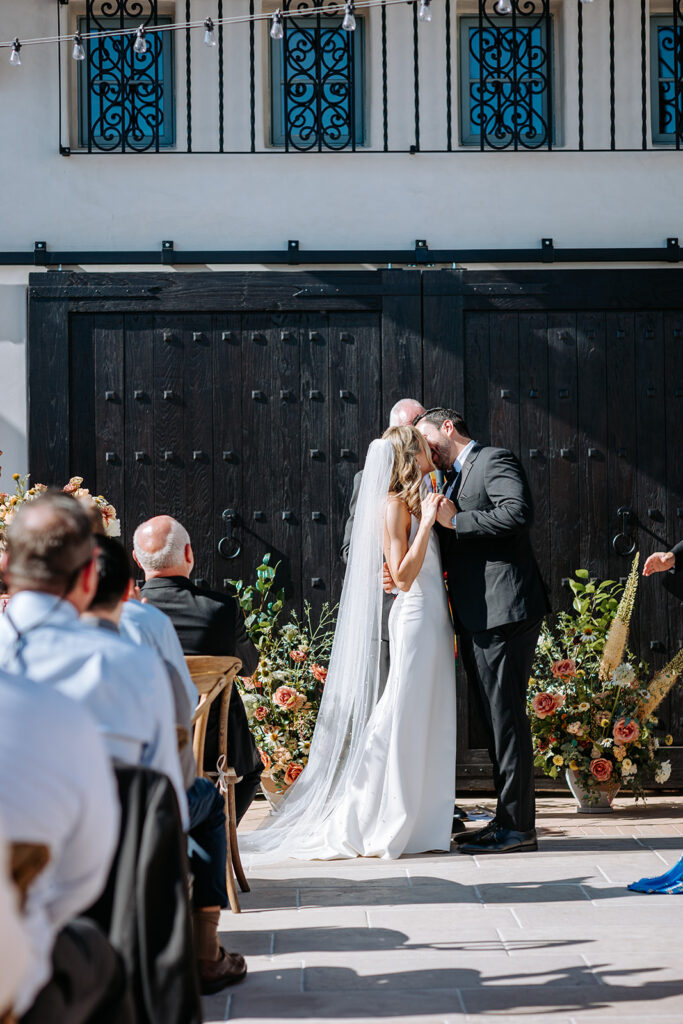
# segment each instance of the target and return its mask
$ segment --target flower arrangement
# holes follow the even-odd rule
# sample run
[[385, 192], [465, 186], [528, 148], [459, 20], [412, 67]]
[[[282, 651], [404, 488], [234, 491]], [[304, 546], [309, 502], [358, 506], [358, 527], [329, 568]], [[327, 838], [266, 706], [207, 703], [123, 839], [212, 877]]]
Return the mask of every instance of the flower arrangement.
[[[638, 584], [638, 554], [624, 588], [613, 581], [590, 580], [588, 570], [578, 569], [570, 583], [574, 598], [571, 612], [558, 613], [554, 627], [544, 622], [528, 691], [528, 712], [531, 724], [536, 766], [553, 779], [563, 770], [571, 771], [592, 804], [598, 802], [606, 788], [613, 792], [622, 787], [630, 789], [638, 800], [649, 780], [664, 784], [671, 775], [671, 761], [659, 762], [659, 740], [655, 733], [658, 722], [654, 712], [683, 670], [683, 650], [648, 683], [643, 682], [648, 666], [635, 660], [628, 647], [629, 626]], [[664, 741], [670, 746], [670, 735]]]
[[[29, 487], [29, 476], [16, 473], [11, 477], [15, 484], [15, 494], [0, 493], [0, 549], [3, 545], [3, 535], [13, 518], [17, 510], [22, 504], [35, 499], [48, 490], [47, 486], [39, 483]], [[71, 478], [63, 488], [64, 492], [72, 495], [77, 499], [93, 504], [101, 513], [105, 533], [111, 537], [118, 537], [121, 533], [121, 526], [116, 514], [116, 509], [101, 495], [92, 495], [88, 489], [83, 487], [83, 478], [77, 476]]]
[[284, 590], [274, 590], [277, 567], [270, 567], [270, 555], [266, 554], [258, 568], [255, 584], [245, 585], [243, 581], [231, 581], [244, 614], [247, 631], [260, 652], [259, 666], [251, 677], [238, 677], [237, 682], [264, 767], [262, 785], [267, 795], [283, 792], [295, 782], [306, 766], [316, 719], [325, 683], [334, 633], [336, 609], [324, 604], [319, 615], [314, 617], [309, 602], [304, 602], [303, 618], [293, 613], [284, 625], [279, 622], [284, 606]]

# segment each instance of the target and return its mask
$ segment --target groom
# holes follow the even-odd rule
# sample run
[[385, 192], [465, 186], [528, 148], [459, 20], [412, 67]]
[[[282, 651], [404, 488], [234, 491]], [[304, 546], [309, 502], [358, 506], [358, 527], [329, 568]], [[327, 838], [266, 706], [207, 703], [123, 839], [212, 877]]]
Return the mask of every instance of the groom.
[[415, 423], [428, 442], [436, 468], [446, 472], [445, 497], [438, 514], [438, 529], [452, 610], [466, 673], [475, 684], [488, 742], [498, 800], [495, 818], [487, 827], [469, 836], [462, 836], [461, 852], [474, 854], [503, 853], [537, 849], [536, 836], [532, 741], [526, 710], [526, 691], [543, 616], [551, 609], [528, 536], [533, 517], [531, 496], [522, 468], [511, 451], [482, 445], [473, 440], [460, 413], [441, 407], [426, 412]]

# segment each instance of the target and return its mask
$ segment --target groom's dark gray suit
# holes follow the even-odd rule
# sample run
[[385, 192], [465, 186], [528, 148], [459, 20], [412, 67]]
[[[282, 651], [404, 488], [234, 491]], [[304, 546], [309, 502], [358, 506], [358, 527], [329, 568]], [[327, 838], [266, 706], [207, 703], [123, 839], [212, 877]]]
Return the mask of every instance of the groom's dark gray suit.
[[551, 609], [529, 539], [529, 530], [533, 520], [533, 504], [523, 469], [511, 451], [475, 444], [467, 457], [461, 473], [445, 485], [444, 492], [456, 505], [455, 529], [438, 528], [452, 611], [465, 668], [478, 698], [479, 710], [486, 728], [498, 802], [496, 818], [500, 826], [522, 832], [533, 830], [535, 813], [532, 742], [526, 710], [526, 691], [542, 618]]

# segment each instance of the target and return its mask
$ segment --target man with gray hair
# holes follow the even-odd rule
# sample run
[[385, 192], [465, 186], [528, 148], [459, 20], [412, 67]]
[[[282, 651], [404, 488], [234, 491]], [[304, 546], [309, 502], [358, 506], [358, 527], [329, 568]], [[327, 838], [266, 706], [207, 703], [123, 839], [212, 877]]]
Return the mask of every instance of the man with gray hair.
[[[258, 651], [248, 636], [239, 604], [232, 596], [199, 588], [189, 580], [194, 564], [194, 556], [188, 531], [174, 518], [163, 515], [152, 518], [139, 526], [134, 535], [134, 558], [146, 575], [141, 595], [171, 619], [185, 655], [237, 656], [242, 662], [241, 675], [250, 676], [258, 665]], [[263, 767], [259, 753], [249, 729], [245, 709], [238, 690], [234, 686], [231, 697], [228, 728], [231, 766], [242, 779], [235, 788], [237, 818], [239, 822], [248, 808], [258, 788]], [[215, 772], [218, 755], [219, 702], [209, 712], [206, 740], [204, 770]]]

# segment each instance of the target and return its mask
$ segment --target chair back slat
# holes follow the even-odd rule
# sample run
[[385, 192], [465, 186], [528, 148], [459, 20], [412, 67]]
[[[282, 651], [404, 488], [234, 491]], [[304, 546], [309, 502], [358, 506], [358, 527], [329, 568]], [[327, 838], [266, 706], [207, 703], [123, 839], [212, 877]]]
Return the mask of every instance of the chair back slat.
[[241, 661], [238, 657], [210, 656], [186, 656], [186, 662], [191, 676], [200, 696], [199, 704], [193, 716], [194, 733], [193, 750], [199, 776], [204, 776], [204, 750], [210, 709], [217, 699], [221, 700], [219, 737], [220, 741], [219, 753], [226, 753], [226, 761], [229, 765], [227, 722], [228, 711], [234, 678], [241, 667]]

